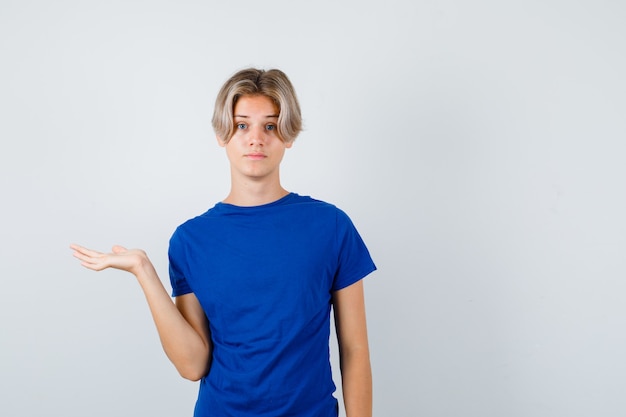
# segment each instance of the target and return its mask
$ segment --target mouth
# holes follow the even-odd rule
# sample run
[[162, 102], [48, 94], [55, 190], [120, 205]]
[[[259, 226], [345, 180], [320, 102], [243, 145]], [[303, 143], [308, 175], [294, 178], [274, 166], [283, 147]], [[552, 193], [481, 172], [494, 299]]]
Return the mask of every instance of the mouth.
[[262, 153], [248, 153], [250, 154], [246, 154], [245, 157], [252, 160], [260, 160], [266, 158], [266, 155]]

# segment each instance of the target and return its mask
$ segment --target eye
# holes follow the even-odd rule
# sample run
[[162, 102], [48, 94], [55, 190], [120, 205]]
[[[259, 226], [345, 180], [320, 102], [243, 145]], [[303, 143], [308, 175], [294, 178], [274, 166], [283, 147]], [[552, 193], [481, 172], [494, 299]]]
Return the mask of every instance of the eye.
[[237, 123], [236, 126], [236, 128], [242, 130], [246, 128], [248, 126], [244, 123]]
[[276, 125], [271, 124], [266, 126], [266, 130], [271, 131], [275, 130], [276, 129]]

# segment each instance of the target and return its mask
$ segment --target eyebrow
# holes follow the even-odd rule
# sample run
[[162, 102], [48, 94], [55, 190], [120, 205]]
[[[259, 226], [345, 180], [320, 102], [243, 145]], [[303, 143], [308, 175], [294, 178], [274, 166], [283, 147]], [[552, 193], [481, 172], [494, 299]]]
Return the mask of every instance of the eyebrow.
[[[240, 115], [236, 114], [232, 116], [234, 117], [247, 118], [248, 118], [251, 116], [244, 115]], [[267, 118], [277, 118], [280, 116], [276, 115], [268, 115], [264, 117]]]

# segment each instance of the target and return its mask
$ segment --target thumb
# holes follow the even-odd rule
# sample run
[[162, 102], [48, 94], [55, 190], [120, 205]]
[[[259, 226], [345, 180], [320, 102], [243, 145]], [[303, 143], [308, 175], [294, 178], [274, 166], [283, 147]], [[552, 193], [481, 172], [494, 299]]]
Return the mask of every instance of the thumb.
[[112, 252], [115, 254], [120, 254], [128, 251], [127, 250], [125, 247], [118, 245], [114, 245], [112, 248]]

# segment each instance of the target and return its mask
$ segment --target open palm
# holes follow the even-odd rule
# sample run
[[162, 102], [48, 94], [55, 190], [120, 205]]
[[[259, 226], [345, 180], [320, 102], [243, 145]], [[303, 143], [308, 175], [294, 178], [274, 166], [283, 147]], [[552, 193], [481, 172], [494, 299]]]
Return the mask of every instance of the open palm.
[[73, 256], [80, 260], [82, 265], [87, 268], [96, 271], [100, 271], [108, 268], [112, 268], [127, 271], [135, 274], [147, 258], [145, 251], [138, 249], [127, 249], [118, 245], [112, 246], [112, 253], [104, 253], [89, 249], [73, 243], [70, 248], [74, 250]]

